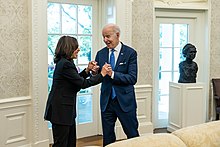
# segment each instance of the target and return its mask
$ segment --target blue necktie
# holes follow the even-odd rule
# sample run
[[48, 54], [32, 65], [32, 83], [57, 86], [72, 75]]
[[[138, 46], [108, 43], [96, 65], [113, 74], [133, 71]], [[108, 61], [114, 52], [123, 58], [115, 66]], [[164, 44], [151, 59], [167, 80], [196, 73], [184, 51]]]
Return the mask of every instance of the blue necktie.
[[[110, 60], [110, 64], [112, 68], [113, 70], [115, 66], [115, 60], [114, 51], [116, 50], [112, 49], [111, 48]], [[111, 97], [113, 100], [116, 96], [116, 95], [113, 85], [112, 87]]]

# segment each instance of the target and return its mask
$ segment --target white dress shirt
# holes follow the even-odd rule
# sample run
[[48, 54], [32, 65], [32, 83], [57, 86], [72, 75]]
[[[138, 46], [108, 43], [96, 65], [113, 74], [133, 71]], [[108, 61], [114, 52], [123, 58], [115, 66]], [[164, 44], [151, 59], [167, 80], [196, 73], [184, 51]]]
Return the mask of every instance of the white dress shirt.
[[[115, 62], [115, 66], [117, 61], [122, 45], [120, 41], [119, 44], [114, 48], [115, 52], [114, 50]], [[112, 72], [111, 78], [113, 79], [114, 77], [114, 69]], [[111, 50], [113, 49], [109, 49], [109, 59], [110, 59]], [[111, 61], [109, 61], [109, 62], [110, 62]]]

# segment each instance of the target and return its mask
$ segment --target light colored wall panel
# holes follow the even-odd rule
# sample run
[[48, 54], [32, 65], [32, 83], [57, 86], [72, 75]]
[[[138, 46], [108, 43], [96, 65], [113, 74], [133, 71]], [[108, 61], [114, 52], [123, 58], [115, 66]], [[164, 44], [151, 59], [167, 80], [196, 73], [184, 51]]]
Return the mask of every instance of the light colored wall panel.
[[137, 115], [139, 123], [139, 132], [141, 135], [144, 134], [149, 133], [153, 133], [152, 115], [152, 86], [150, 85], [139, 85], [135, 86], [136, 97], [137, 103]]
[[136, 49], [138, 57], [138, 80], [137, 85], [145, 85], [147, 84], [152, 85], [153, 83], [153, 64], [152, 66], [153, 60], [153, 29], [154, 21], [153, 23], [154, 18], [153, 13], [154, 13], [153, 6], [153, 0], [133, 0], [132, 7], [132, 46]]
[[[138, 85], [136, 86], [135, 87], [136, 98], [137, 104], [137, 116], [139, 124], [139, 128], [138, 128], [140, 136], [141, 135], [149, 133], [153, 133], [152, 115], [152, 110], [151, 106], [152, 98], [152, 86], [150, 85]], [[120, 121], [117, 121], [116, 128], [117, 139], [125, 139], [126, 137], [119, 122]]]
[[0, 66], [0, 73], [1, 71], [0, 78], [0, 99], [6, 99], [12, 97], [16, 97], [25, 96], [29, 95], [29, 85], [30, 81], [29, 74], [29, 59], [28, 36], [29, 38], [28, 31], [28, 0], [0, 0]]
[[12, 98], [1, 100], [0, 101], [0, 118], [1, 122], [0, 129], [1, 134], [0, 135], [0, 146], [3, 147], [15, 147], [20, 146], [25, 144], [29, 144], [31, 138], [30, 125], [28, 125], [32, 122], [30, 120], [31, 110], [30, 112], [31, 101], [30, 97], [15, 97], [17, 98]]

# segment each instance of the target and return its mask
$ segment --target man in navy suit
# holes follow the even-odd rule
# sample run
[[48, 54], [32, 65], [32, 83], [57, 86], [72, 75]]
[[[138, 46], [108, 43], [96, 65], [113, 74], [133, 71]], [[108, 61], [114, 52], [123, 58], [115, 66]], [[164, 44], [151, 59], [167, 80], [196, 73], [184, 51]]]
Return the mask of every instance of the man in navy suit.
[[134, 86], [137, 81], [137, 52], [132, 48], [120, 42], [120, 29], [117, 25], [113, 24], [107, 24], [102, 31], [103, 40], [106, 45], [107, 46], [98, 51], [95, 59], [100, 68], [106, 63], [112, 64], [108, 73], [109, 76], [105, 76], [102, 82], [100, 99], [101, 111], [102, 126], [103, 134], [103, 146], [105, 146], [116, 141], [115, 130], [114, 132], [115, 123], [118, 118], [127, 137], [130, 138], [139, 136], [138, 129], [138, 123], [136, 111], [137, 107], [135, 96]]

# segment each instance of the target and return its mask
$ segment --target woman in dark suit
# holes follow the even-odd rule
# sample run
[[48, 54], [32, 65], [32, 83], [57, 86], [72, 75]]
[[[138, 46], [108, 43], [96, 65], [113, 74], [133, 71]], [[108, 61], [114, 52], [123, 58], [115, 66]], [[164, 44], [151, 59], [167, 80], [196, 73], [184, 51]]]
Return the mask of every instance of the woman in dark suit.
[[80, 50], [78, 47], [78, 42], [76, 38], [68, 36], [64, 36], [60, 38], [56, 47], [55, 54], [54, 62], [56, 65], [53, 77], [53, 81], [52, 88], [49, 94], [46, 107], [44, 119], [50, 121], [52, 124], [53, 137], [54, 141], [53, 147], [76, 147], [76, 126], [75, 122], [76, 112], [76, 100], [77, 92], [82, 88], [87, 88], [94, 85], [98, 84], [103, 81], [103, 77], [107, 74], [109, 65], [105, 64], [102, 68], [101, 73], [86, 79], [90, 75], [89, 73], [92, 69], [97, 68], [95, 61], [89, 62], [88, 67], [80, 73], [78, 73], [77, 69], [72, 59], [76, 59]]

